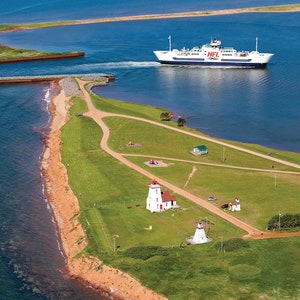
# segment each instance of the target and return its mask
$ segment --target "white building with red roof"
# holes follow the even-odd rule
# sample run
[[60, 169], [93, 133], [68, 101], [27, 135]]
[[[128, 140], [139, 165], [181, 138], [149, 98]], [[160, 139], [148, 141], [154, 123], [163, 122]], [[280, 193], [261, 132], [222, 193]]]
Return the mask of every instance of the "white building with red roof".
[[235, 200], [235, 201], [231, 203], [231, 211], [240, 211], [241, 209], [240, 200], [237, 196]]
[[170, 192], [166, 191], [162, 192], [161, 187], [157, 180], [153, 179], [149, 185], [148, 197], [147, 198], [146, 203], [146, 207], [149, 211], [154, 212], [160, 212], [173, 208], [177, 208], [176, 197], [171, 195]]

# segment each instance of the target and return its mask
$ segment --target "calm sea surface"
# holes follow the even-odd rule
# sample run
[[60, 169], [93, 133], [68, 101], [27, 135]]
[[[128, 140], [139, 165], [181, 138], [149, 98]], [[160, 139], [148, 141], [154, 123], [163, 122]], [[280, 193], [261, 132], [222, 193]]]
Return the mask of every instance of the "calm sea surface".
[[[95, 89], [97, 93], [108, 97], [163, 107], [185, 117], [189, 126], [200, 130], [212, 136], [265, 145], [278, 149], [300, 152], [300, 136], [298, 130], [300, 126], [299, 78], [300, 72], [300, 22], [299, 13], [268, 14], [262, 13], [240, 15], [98, 24], [23, 31], [0, 34], [0, 43], [16, 47], [29, 48], [53, 51], [85, 51], [86, 56], [81, 58], [43, 62], [21, 63], [0, 65], [0, 76], [53, 74], [94, 73], [98, 72], [113, 73], [117, 80], [108, 87]], [[0, 181], [0, 299], [97, 299], [104, 299], [80, 283], [67, 277], [64, 268], [65, 262], [61, 251], [51, 210], [44, 195], [39, 162], [43, 147], [43, 133], [48, 130], [50, 118], [47, 108], [50, 84], [15, 84], [0, 86], [0, 136], [1, 140], [0, 153], [1, 164]], [[17, 2], [2, 0], [0, 6], [0, 23], [21, 23], [68, 19], [78, 19], [137, 14], [261, 6], [261, 1], [239, 1], [238, 5], [231, 1], [151, 1], [151, 5], [137, 0], [133, 1], [41, 1], [25, 0]], [[255, 49], [255, 37], [259, 37], [259, 51], [276, 53], [267, 68], [262, 70], [196, 68], [161, 66], [155, 60], [152, 50], [168, 49], [168, 35], [172, 35], [173, 48], [190, 47], [208, 42], [212, 36], [222, 40], [224, 46], [232, 46], [242, 50]], [[291, 1], [269, 1], [264, 5], [295, 3]]]

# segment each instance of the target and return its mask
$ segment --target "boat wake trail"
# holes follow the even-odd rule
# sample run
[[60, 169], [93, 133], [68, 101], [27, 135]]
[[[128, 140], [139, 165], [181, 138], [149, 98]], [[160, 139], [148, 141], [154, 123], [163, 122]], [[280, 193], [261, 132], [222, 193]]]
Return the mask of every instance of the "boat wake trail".
[[136, 68], [141, 68], [156, 67], [161, 65], [157, 62], [151, 61], [121, 61], [119, 62], [109, 62], [90, 64], [88, 64], [82, 65], [86, 68], [90, 68], [88, 69], [94, 68], [113, 69], [124, 69], [131, 68], [129, 69]]

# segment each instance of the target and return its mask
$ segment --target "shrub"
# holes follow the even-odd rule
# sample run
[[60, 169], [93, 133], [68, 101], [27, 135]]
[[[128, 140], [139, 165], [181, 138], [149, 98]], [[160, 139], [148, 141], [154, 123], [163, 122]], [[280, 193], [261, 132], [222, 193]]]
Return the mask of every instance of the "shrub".
[[162, 122], [163, 121], [171, 121], [171, 120], [173, 116], [174, 115], [170, 112], [162, 112], [160, 116]]
[[123, 253], [124, 256], [133, 258], [138, 259], [146, 260], [154, 256], [168, 256], [168, 250], [159, 246], [150, 246], [146, 247], [134, 247], [127, 250]]
[[286, 229], [298, 227], [300, 226], [300, 214], [287, 214], [283, 215], [274, 215], [268, 223], [268, 230], [279, 229]]
[[180, 127], [182, 127], [186, 124], [186, 120], [184, 118], [180, 117], [179, 117], [177, 121], [177, 125]]
[[244, 240], [240, 238], [234, 238], [224, 242], [224, 247], [226, 251], [232, 251], [237, 250], [241, 248], [248, 248], [250, 247], [248, 241]]

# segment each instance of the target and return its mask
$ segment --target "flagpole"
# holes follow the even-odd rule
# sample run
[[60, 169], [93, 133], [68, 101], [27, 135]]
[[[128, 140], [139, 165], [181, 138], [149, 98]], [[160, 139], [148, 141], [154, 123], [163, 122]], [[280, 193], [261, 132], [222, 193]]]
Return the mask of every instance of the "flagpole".
[[172, 47], [171, 42], [171, 36], [170, 34], [168, 38], [169, 42], [169, 50], [170, 52]]
[[256, 52], [258, 52], [258, 37], [256, 37]]

